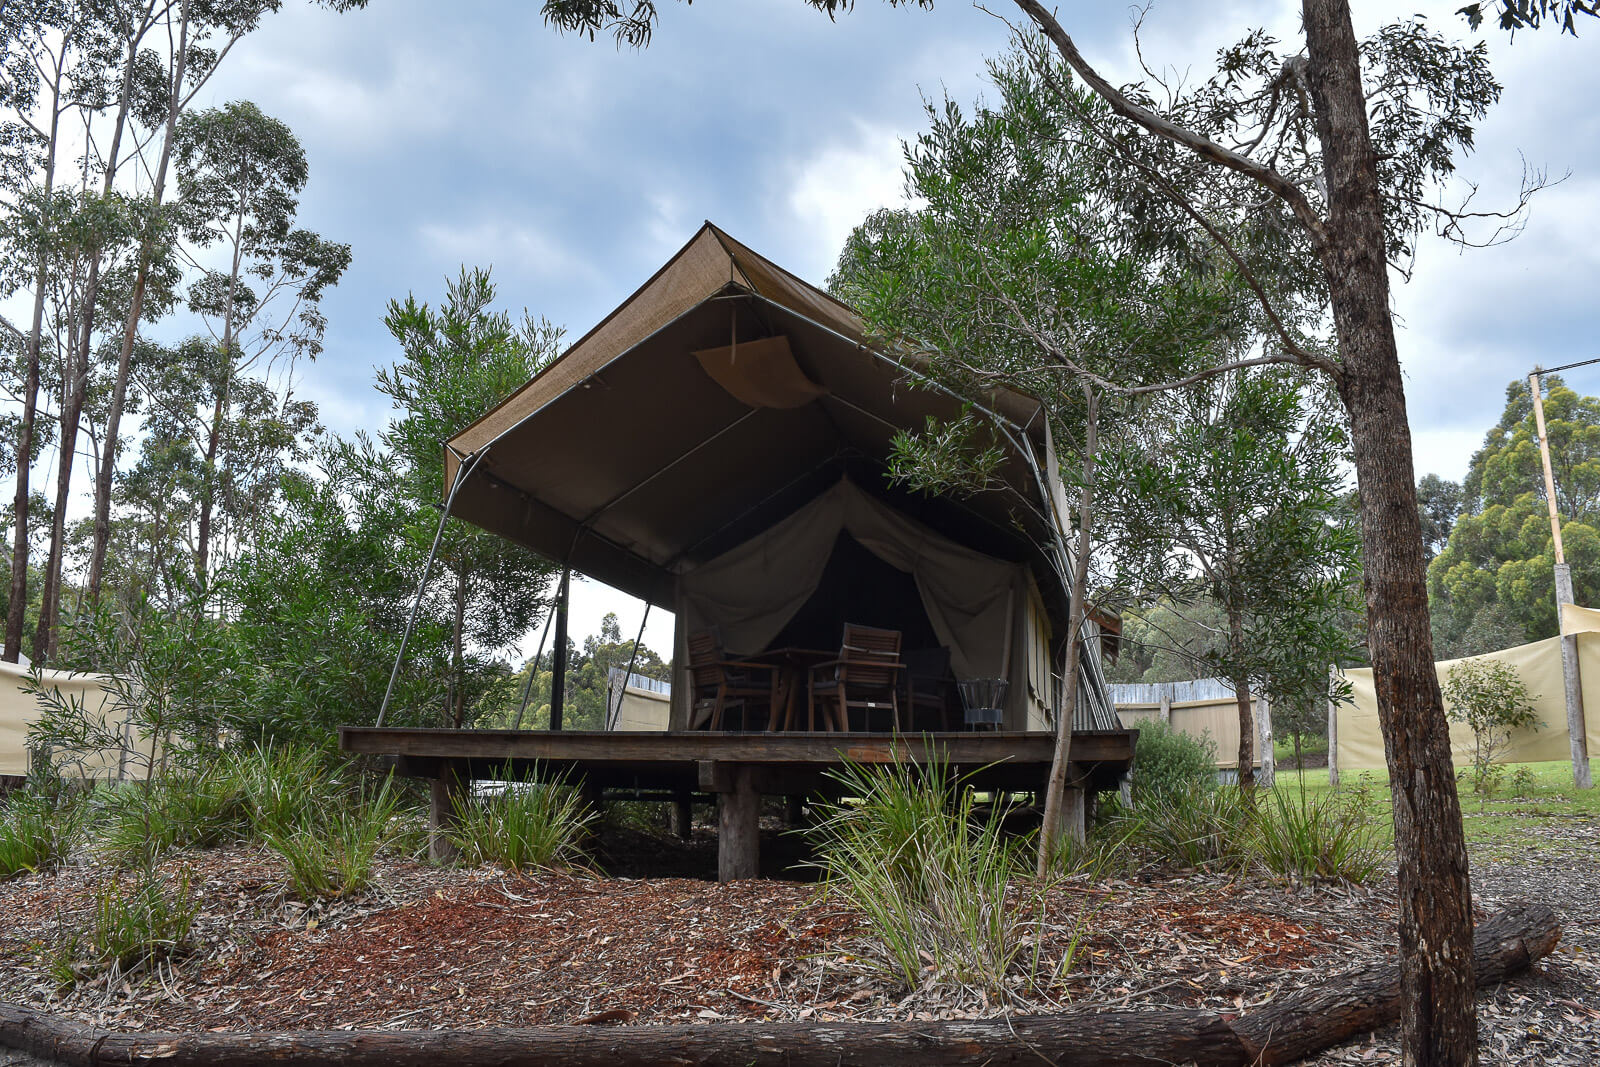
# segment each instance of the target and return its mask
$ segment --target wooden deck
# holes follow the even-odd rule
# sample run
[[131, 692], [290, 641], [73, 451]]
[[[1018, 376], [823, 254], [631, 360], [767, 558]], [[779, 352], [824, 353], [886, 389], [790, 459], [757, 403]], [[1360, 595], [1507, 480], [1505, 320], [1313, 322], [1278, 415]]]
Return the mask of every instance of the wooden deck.
[[[400, 774], [433, 780], [433, 824], [436, 832], [451, 818], [454, 800], [466, 781], [524, 775], [563, 776], [597, 796], [673, 799], [684, 805], [693, 794], [715, 794], [719, 804], [719, 869], [723, 878], [753, 877], [757, 867], [757, 820], [762, 795], [809, 796], [840, 791], [832, 775], [848, 763], [924, 762], [934, 753], [978, 788], [1024, 792], [1043, 790], [1053, 753], [1053, 733], [943, 733], [916, 735], [877, 733], [804, 733], [517, 731], [340, 727], [340, 748], [349, 753], [393, 758]], [[1080, 816], [1084, 791], [1114, 790], [1131, 761], [1137, 730], [1074, 731], [1069, 785]], [[448, 847], [436, 833], [435, 854], [444, 855]]]

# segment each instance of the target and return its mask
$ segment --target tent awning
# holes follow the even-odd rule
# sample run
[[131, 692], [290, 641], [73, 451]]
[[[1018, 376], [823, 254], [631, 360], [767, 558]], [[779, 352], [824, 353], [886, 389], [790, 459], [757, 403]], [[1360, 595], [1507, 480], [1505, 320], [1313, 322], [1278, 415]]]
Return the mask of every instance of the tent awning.
[[860, 318], [847, 306], [769, 262], [707, 222], [689, 243], [628, 300], [526, 385], [446, 444], [446, 492], [469, 457], [476, 457], [457, 491], [452, 513], [602, 581], [662, 606], [672, 606], [677, 576], [747, 540], [845, 476], [953, 540], [997, 558], [1036, 563], [1041, 582], [1056, 584], [1043, 555], [1050, 540], [1048, 497], [1039, 484], [1054, 462], [1037, 400], [999, 389], [974, 399], [1006, 426], [999, 487], [962, 499], [912, 494], [889, 485], [885, 476], [895, 434], [960, 414], [964, 401], [869, 345]]

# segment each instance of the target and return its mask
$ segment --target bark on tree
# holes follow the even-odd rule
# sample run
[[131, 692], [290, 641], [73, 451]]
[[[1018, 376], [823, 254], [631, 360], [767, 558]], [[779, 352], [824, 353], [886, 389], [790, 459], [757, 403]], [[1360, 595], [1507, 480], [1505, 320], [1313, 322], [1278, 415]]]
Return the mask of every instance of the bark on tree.
[[[1230, 679], [1235, 693], [1239, 728], [1239, 739], [1237, 753], [1237, 775], [1239, 788], [1247, 792], [1252, 791], [1255, 786], [1253, 741], [1254, 731], [1250, 689], [1248, 677], [1242, 674], [1237, 674]], [[1244, 653], [1244, 637], [1242, 613], [1237, 606], [1230, 604], [1228, 608], [1230, 653], [1237, 663]]]
[[[30, 477], [37, 415], [43, 321], [48, 275], [45, 254], [41, 248], [29, 334], [26, 345], [23, 409], [18, 433], [14, 507], [14, 532], [10, 586], [3, 654], [4, 661], [15, 663], [19, 661], [25, 624], [29, 554]], [[52, 81], [49, 132], [46, 139], [43, 193], [47, 206], [52, 198], [59, 131], [61, 82], [64, 76], [64, 65], [57, 63]]]
[[1360, 56], [1347, 0], [1301, 0], [1308, 52], [1307, 78], [1322, 156], [1328, 203], [1326, 219], [1301, 189], [1277, 171], [1182, 128], [1132, 102], [1088, 65], [1054, 15], [1038, 0], [1015, 0], [1082, 79], [1116, 114], [1214, 164], [1249, 176], [1285, 202], [1307, 233], [1324, 269], [1341, 361], [1332, 372], [1351, 422], [1352, 450], [1360, 492], [1369, 640], [1393, 798], [1399, 880], [1404, 1057], [1409, 1064], [1475, 1064], [1476, 1030], [1467, 953], [1473, 940], [1467, 859], [1444, 714], [1434, 667], [1408, 420], [1392, 324], [1381, 194], [1361, 80]]
[[1346, 0], [1303, 0], [1309, 59], [1307, 74], [1322, 151], [1328, 201], [1327, 239], [1322, 258], [1343, 365], [1337, 386], [1351, 420], [1351, 441], [1359, 488], [1369, 642], [1392, 793], [1399, 883], [1403, 1055], [1408, 1064], [1464, 1065], [1477, 1062], [1477, 1029], [1468, 961], [1473, 943], [1468, 863], [1445, 716], [1434, 663], [1410, 433], [1392, 319], [1382, 202], [1361, 77], [1358, 45]]
[[[147, 236], [141, 242], [139, 257], [121, 344], [100, 462], [94, 489], [94, 509], [91, 554], [87, 579], [87, 592], [90, 603], [98, 603], [108, 548], [110, 500], [120, 442], [120, 421], [126, 405], [132, 351], [137, 337], [149, 275], [152, 240]], [[169, 92], [169, 101], [162, 148], [150, 194], [156, 210], [162, 204], [187, 65], [189, 38], [189, 4], [183, 1]], [[109, 165], [111, 174], [115, 171], [117, 146], [131, 96], [129, 82], [125, 81], [117, 128]], [[127, 75], [131, 78], [136, 41], [131, 49]]]
[[[710, 1067], [940, 1067], [1048, 1063], [1072, 1067], [1189, 1063], [1212, 1067], [1285, 1064], [1394, 1019], [1400, 1008], [1400, 986], [1391, 963], [1336, 976], [1322, 986], [1231, 1018], [1192, 1009], [1104, 1011], [1088, 1006], [1051, 1014], [976, 1021], [787, 1023], [600, 1027], [573, 1025], [516, 1029], [159, 1034], [107, 1032], [13, 1005], [0, 1004], [0, 1045], [29, 1051], [73, 1067], [162, 1063], [167, 1067], [309, 1065], [354, 1067], [424, 1067], [455, 1062], [518, 1067], [622, 1067], [668, 1065]], [[1528, 905], [1497, 915], [1482, 926], [1472, 959], [1479, 985], [1497, 984], [1551, 951], [1560, 935], [1553, 911], [1542, 905]]]
[[1092, 545], [1098, 436], [1098, 397], [1092, 386], [1085, 384], [1086, 412], [1078, 518], [1078, 535], [1069, 592], [1068, 636], [1061, 705], [1057, 712], [1055, 746], [1046, 788], [1036, 867], [1037, 876], [1044, 879], [1053, 866], [1066, 826], [1065, 787], [1070, 764], [1074, 713], [1078, 702], [1080, 643], [1086, 613], [1088, 565]]

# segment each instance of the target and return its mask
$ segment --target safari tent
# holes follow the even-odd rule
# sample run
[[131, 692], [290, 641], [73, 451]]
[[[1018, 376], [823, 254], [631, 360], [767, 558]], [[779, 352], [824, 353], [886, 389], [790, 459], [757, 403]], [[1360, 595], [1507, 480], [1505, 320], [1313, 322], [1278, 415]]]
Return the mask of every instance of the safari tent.
[[[692, 728], [687, 635], [715, 626], [729, 655], [754, 658], [776, 643], [838, 646], [841, 619], [903, 631], [907, 643], [947, 648], [954, 677], [1008, 679], [1004, 730], [1049, 729], [1065, 646], [1067, 592], [1060, 577], [1065, 503], [1045, 414], [1032, 398], [997, 388], [975, 398], [954, 395], [871, 343], [856, 312], [707, 224], [642, 287], [515, 394], [446, 444], [446, 489], [454, 514], [676, 615], [673, 728]], [[893, 437], [935, 418], [955, 418], [971, 402], [994, 416], [1006, 454], [997, 487], [965, 499], [900, 490], [886, 478]], [[1091, 656], [1078, 719], [1084, 728], [1116, 726], [1095, 659]]]

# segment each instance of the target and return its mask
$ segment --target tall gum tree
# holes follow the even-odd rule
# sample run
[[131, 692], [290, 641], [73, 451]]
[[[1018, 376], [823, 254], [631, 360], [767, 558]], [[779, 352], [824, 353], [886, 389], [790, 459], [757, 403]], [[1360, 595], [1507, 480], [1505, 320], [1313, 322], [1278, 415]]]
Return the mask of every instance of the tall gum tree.
[[[1402, 172], [1383, 149], [1388, 138], [1408, 136], [1391, 120], [1426, 117], [1430, 109], [1405, 106], [1415, 86], [1395, 85], [1397, 109], [1372, 121], [1363, 60], [1383, 62], [1382, 45], [1363, 54], [1346, 0], [1302, 0], [1304, 50], [1280, 60], [1257, 93], [1217, 95], [1224, 108], [1186, 118], [1210, 119], [1219, 136], [1209, 135], [1202, 123], [1163, 113], [1140, 87], [1117, 88], [1089, 63], [1052, 10], [1036, 0], [1014, 0], [1018, 9], [1052, 44], [1063, 61], [1135, 136], [1123, 144], [1136, 156], [1151, 141], [1163, 147], [1165, 156], [1247, 184], [1283, 212], [1320, 273], [1337, 355], [1320, 358], [1282, 330], [1284, 355], [1329, 374], [1346, 411], [1360, 494], [1368, 638], [1391, 785], [1399, 875], [1402, 1049], [1408, 1064], [1471, 1064], [1477, 1061], [1477, 1029], [1473, 1004], [1471, 899], [1467, 859], [1442, 702], [1433, 657], [1409, 426], [1390, 303], [1389, 259], [1396, 234], [1431, 211], [1419, 194], [1452, 169], [1451, 154], [1471, 145], [1472, 124], [1499, 90], [1480, 101], [1445, 100], [1466, 120]], [[546, 20], [561, 30], [589, 35], [611, 31], [622, 44], [648, 44], [659, 12], [652, 0], [544, 0]], [[1503, 0], [1468, 6], [1467, 17], [1497, 17], [1508, 29], [1593, 11], [1578, 0]], [[1226, 249], [1228, 236], [1155, 166], [1146, 176]], [[852, 0], [807, 0], [831, 16], [853, 7]], [[1315, 151], [1296, 153], [1290, 137], [1307, 127]], [[1390, 72], [1413, 70], [1403, 53], [1391, 57]], [[1263, 312], [1270, 320], [1277, 312], [1263, 291]], [[1256, 55], [1272, 54], [1257, 41]]]

